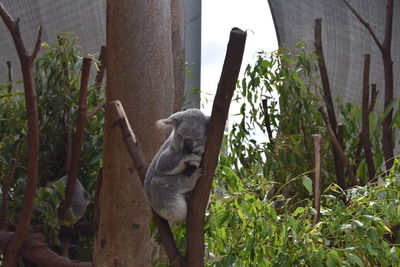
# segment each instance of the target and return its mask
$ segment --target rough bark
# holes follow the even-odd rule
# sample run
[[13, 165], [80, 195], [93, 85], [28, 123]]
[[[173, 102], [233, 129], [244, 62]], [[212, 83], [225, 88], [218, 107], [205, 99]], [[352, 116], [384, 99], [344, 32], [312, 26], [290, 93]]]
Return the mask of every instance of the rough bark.
[[185, 69], [185, 0], [171, 0], [171, 33], [173, 61], [174, 79], [175, 88], [174, 107], [174, 112], [181, 110], [184, 98]]
[[[174, 96], [174, 83], [171, 41], [170, 1], [107, 0], [107, 88], [106, 93], [107, 103], [119, 99], [124, 107], [127, 116], [136, 135], [141, 142], [142, 148], [146, 156], [146, 160], [150, 162], [165, 138], [155, 127], [156, 120], [167, 117], [173, 112]], [[106, 109], [104, 154], [103, 169], [97, 209], [97, 229], [94, 242], [94, 266], [150, 266], [153, 246], [150, 234], [149, 227], [152, 216], [151, 210], [144, 196], [144, 192], [124, 142], [120, 137], [120, 129], [112, 126], [112, 114]]]
[[196, 185], [195, 190], [189, 205], [187, 223], [187, 259], [186, 266], [194, 267], [199, 266], [204, 266], [204, 255], [205, 251], [204, 236], [204, 220], [206, 208], [216, 167], [218, 163], [218, 158], [222, 142], [223, 135], [232, 96], [235, 88], [241, 65], [246, 39], [246, 33], [237, 28], [233, 28], [231, 32], [224, 63], [221, 75], [213, 105], [212, 112], [208, 128], [208, 132], [202, 164], [205, 171], [204, 176], [200, 178]]
[[14, 42], [20, 61], [22, 75], [23, 79], [25, 98], [25, 103], [27, 111], [28, 128], [27, 141], [28, 145], [27, 154], [27, 178], [24, 197], [16, 231], [11, 240], [6, 252], [4, 264], [8, 266], [12, 267], [17, 265], [18, 254], [24, 241], [25, 236], [27, 235], [33, 212], [33, 208], [38, 176], [39, 129], [38, 124], [38, 112], [35, 86], [33, 78], [33, 63], [40, 48], [41, 36], [42, 31], [40, 27], [35, 46], [31, 55], [26, 50], [19, 26], [19, 19], [15, 20], [10, 16], [0, 2], [0, 15], [4, 23], [8, 29]]

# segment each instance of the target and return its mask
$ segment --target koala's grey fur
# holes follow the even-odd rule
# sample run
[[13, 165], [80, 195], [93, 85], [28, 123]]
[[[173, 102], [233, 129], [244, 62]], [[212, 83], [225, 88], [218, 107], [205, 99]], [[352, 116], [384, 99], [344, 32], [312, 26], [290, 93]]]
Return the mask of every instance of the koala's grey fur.
[[152, 161], [147, 172], [144, 184], [146, 195], [154, 211], [162, 217], [169, 221], [177, 222], [186, 220], [188, 193], [193, 190], [199, 177], [203, 175], [203, 171], [200, 167], [206, 138], [208, 121], [210, 119], [197, 109], [189, 109], [189, 110], [178, 112], [172, 115], [168, 119], [158, 120], [157, 125], [161, 128], [172, 128], [173, 130]]
[[[74, 223], [83, 217], [86, 210], [86, 208], [89, 202], [89, 195], [88, 193], [78, 179], [77, 179], [75, 183], [75, 185], [70, 206], [70, 210], [75, 217], [74, 220]], [[66, 175], [64, 176], [55, 182], [61, 182], [65, 187], [66, 185], [68, 180], [68, 176]]]

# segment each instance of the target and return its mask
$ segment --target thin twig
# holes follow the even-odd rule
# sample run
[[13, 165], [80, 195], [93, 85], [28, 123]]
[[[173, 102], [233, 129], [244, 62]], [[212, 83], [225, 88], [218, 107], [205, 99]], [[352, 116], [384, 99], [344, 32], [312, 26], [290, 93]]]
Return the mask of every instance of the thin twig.
[[[127, 146], [130, 155], [134, 163], [135, 168], [143, 185], [148, 166], [146, 159], [139, 142], [133, 132], [127, 117], [120, 101], [116, 100], [111, 102], [108, 106], [113, 117], [113, 126], [118, 125], [121, 130], [123, 138]], [[173, 266], [178, 267], [183, 266], [183, 258], [176, 245], [171, 231], [168, 222], [162, 218], [153, 211], [153, 217], [156, 223], [160, 236], [170, 262]]]
[[378, 47], [381, 51], [383, 50], [383, 46], [382, 45], [378, 39], [376, 35], [369, 24], [369, 23], [364, 20], [358, 13], [350, 4], [347, 0], [343, 0], [343, 1], [350, 10], [356, 17], [362, 25], [366, 28], [377, 45]]
[[264, 117], [265, 125], [266, 127], [269, 140], [270, 143], [273, 144], [274, 144], [272, 131], [271, 126], [270, 116], [268, 112], [268, 101], [267, 99], [263, 99], [262, 102]]
[[[338, 169], [339, 177], [344, 177], [340, 180], [341, 182], [341, 184], [338, 183], [339, 185], [343, 190], [347, 188], [344, 178], [345, 177], [344, 166], [343, 162], [342, 162], [339, 157], [338, 162]], [[347, 151], [346, 150], [344, 139], [344, 125], [342, 124], [338, 124], [338, 131], [337, 138], [340, 145], [343, 151]]]
[[224, 63], [213, 106], [208, 128], [208, 133], [202, 163], [205, 173], [203, 177], [200, 177], [195, 188], [194, 193], [189, 203], [187, 223], [187, 259], [186, 266], [196, 267], [204, 265], [205, 244], [204, 239], [204, 218], [214, 175], [217, 164], [226, 122], [231, 100], [233, 95], [240, 69], [246, 40], [246, 32], [234, 27], [231, 31]]
[[335, 135], [329, 122], [327, 114], [325, 112], [321, 106], [319, 109], [318, 109], [322, 116], [324, 120], [329, 135], [333, 144], [336, 148], [339, 153], [338, 154], [348, 171], [350, 177], [351, 185], [353, 186], [358, 185], [358, 182], [350, 163], [350, 162], [346, 156], [339, 143]]
[[11, 61], [7, 61], [6, 64], [7, 64], [8, 74], [8, 82], [10, 83], [7, 89], [7, 91], [9, 94], [12, 90], [13, 80], [13, 73], [12, 68]]
[[321, 136], [318, 134], [314, 134], [313, 136], [312, 134], [313, 143], [314, 159], [313, 157], [314, 181], [314, 198], [313, 205], [314, 209], [318, 212], [313, 216], [313, 223], [314, 225], [318, 223], [320, 218], [320, 211], [321, 189], [320, 175], [321, 169], [321, 157], [320, 153], [321, 147], [320, 142], [321, 144]]
[[106, 66], [106, 62], [107, 54], [106, 56], [107, 51], [105, 46], [102, 46], [98, 60], [100, 64], [97, 71], [95, 79], [95, 90], [98, 90], [98, 92], [101, 88], [103, 79], [105, 75]]
[[374, 160], [373, 160], [371, 144], [369, 128], [369, 86], [370, 64], [370, 58], [371, 58], [370, 54], [364, 54], [364, 63], [363, 76], [362, 111], [362, 124], [361, 137], [369, 175], [369, 180], [372, 181], [375, 176], [375, 172]]
[[96, 114], [101, 108], [105, 107], [106, 101], [104, 101], [100, 103], [95, 107], [94, 106], [93, 110], [88, 113], [87, 117], [87, 121], [90, 121], [93, 116], [94, 118], [94, 114], [95, 116]]

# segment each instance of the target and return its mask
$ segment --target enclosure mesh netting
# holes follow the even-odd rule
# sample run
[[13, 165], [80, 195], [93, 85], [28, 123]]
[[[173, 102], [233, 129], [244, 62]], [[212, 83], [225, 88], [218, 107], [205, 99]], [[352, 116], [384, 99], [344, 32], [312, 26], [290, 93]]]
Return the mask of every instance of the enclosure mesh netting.
[[[63, 32], [72, 32], [78, 36], [80, 44], [84, 53], [95, 53], [99, 52], [102, 45], [105, 45], [106, 19], [106, 9], [105, 0], [2, 0], [1, 2], [14, 19], [20, 18], [20, 28], [28, 51], [31, 52], [34, 46], [37, 36], [39, 26], [43, 25], [42, 42], [52, 42], [57, 34]], [[21, 79], [19, 62], [15, 48], [10, 35], [2, 20], [0, 20], [0, 84], [4, 83], [8, 81], [6, 61], [12, 61], [14, 76], [14, 81]]]
[[[307, 40], [309, 50], [314, 48], [313, 44], [314, 36], [314, 20], [322, 17], [322, 32], [324, 53], [332, 91], [334, 98], [340, 97], [344, 103], [351, 102], [361, 105], [363, 58], [363, 53], [371, 53], [371, 66], [370, 83], [376, 83], [379, 91], [380, 107], [382, 107], [384, 91], [383, 65], [380, 51], [366, 29], [351, 12], [342, 0], [268, 0], [272, 12], [279, 44], [289, 47], [294, 47], [298, 41]], [[384, 38], [386, 0], [347, 0], [370, 25], [378, 38], [382, 42]], [[400, 51], [400, 1], [394, 1], [392, 55], [394, 63], [394, 86], [395, 96], [400, 97]]]

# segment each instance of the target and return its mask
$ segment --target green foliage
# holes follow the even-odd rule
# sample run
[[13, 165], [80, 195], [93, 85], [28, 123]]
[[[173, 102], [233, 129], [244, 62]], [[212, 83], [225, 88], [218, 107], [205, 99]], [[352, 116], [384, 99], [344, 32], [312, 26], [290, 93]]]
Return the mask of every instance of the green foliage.
[[[300, 43], [294, 50], [282, 49], [270, 55], [260, 53], [254, 66], [247, 66], [244, 79], [238, 85], [236, 100], [241, 107], [229, 133], [224, 140], [226, 151], [221, 155], [206, 223], [206, 238], [207, 264], [211, 266], [389, 266], [400, 261], [400, 232], [394, 229], [400, 225], [400, 164], [398, 158], [390, 174], [381, 182], [367, 185], [368, 176], [364, 160], [360, 162], [357, 175], [363, 185], [345, 190], [337, 186], [330, 140], [318, 109], [324, 102], [320, 92], [315, 64], [315, 56], [304, 49], [304, 44]], [[345, 152], [354, 164], [361, 126], [361, 108], [355, 105], [339, 103], [338, 111], [343, 119]], [[322, 137], [321, 151], [323, 191], [320, 222], [314, 226], [311, 219], [317, 212], [312, 206], [312, 141], [311, 136], [318, 132]], [[375, 111], [370, 114], [371, 132], [375, 163], [378, 170], [383, 161], [380, 140], [380, 126], [384, 113]], [[261, 100], [268, 100], [268, 113], [274, 140], [268, 140], [265, 114]], [[397, 112], [393, 124], [394, 129], [398, 123]], [[395, 100], [393, 107], [399, 105]]]
[[[42, 43], [44, 54], [35, 61], [34, 70], [34, 77], [37, 94], [40, 136], [39, 161], [39, 182], [41, 186], [37, 191], [33, 224], [41, 224], [49, 240], [54, 244], [59, 244], [58, 235], [60, 225], [57, 215], [57, 210], [64, 196], [63, 186], [59, 183], [50, 183], [66, 175], [66, 128], [70, 128], [73, 142], [78, 111], [79, 93], [82, 57], [76, 37], [71, 34], [64, 33], [59, 35], [53, 44]], [[18, 222], [18, 216], [24, 191], [26, 175], [26, 114], [23, 93], [16, 89], [9, 94], [2, 85], [0, 97], [0, 133], [1, 137], [0, 146], [0, 159], [1, 181], [9, 171], [11, 159], [15, 157], [18, 161], [15, 184], [10, 191], [9, 211], [10, 223], [14, 224]], [[104, 112], [101, 110], [85, 124], [85, 133], [80, 164], [79, 179], [88, 192], [92, 192], [91, 199], [94, 197], [96, 177], [101, 165], [103, 136]], [[87, 106], [89, 112], [104, 99], [103, 93], [91, 87], [88, 90], [88, 101]], [[75, 252], [79, 254], [76, 258], [90, 259], [90, 252], [86, 247], [92, 243], [85, 241], [86, 245], [78, 241]], [[93, 205], [89, 204], [84, 218], [93, 218]], [[75, 238], [79, 240], [80, 238], [87, 239], [84, 235], [78, 234]]]

